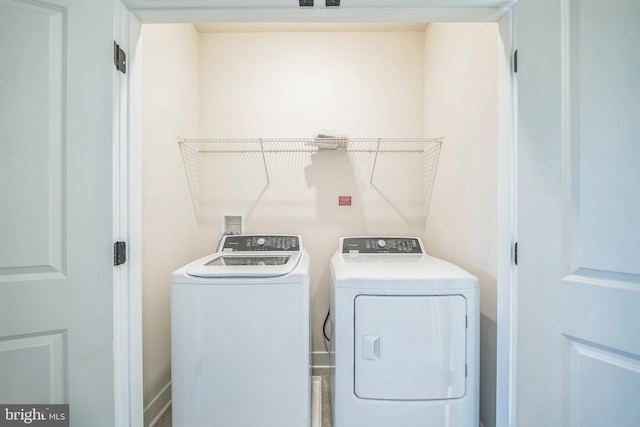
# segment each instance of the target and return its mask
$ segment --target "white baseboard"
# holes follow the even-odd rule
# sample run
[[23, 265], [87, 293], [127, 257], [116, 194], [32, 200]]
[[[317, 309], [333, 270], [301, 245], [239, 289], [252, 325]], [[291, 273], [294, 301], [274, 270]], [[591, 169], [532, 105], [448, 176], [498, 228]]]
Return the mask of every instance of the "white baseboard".
[[332, 360], [332, 354], [325, 351], [315, 351], [311, 353], [312, 368], [329, 368], [333, 367]]
[[144, 425], [147, 427], [153, 427], [158, 421], [164, 413], [171, 405], [171, 381], [169, 381], [162, 389], [144, 409]]
[[311, 397], [312, 395], [311, 404], [311, 427], [322, 427], [322, 376], [312, 376], [312, 388]]

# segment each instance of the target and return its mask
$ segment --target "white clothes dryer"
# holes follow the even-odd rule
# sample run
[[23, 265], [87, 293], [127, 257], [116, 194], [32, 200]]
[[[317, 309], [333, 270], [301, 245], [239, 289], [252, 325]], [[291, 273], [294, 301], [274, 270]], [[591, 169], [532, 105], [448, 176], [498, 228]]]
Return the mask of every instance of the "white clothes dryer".
[[307, 427], [310, 423], [310, 380], [309, 257], [303, 246], [301, 237], [290, 235], [237, 235], [223, 237], [218, 253], [199, 259], [173, 273], [171, 326], [172, 340], [172, 414], [174, 427], [194, 427], [213, 426], [236, 427], [256, 426], [269, 427]]
[[477, 427], [479, 422], [478, 373], [479, 349], [479, 288], [477, 279], [457, 266], [426, 254], [421, 239], [414, 237], [344, 237], [331, 260], [332, 291], [331, 298], [332, 347], [335, 366], [333, 397], [334, 427], [366, 426], [371, 427], [401, 426], [406, 427]]

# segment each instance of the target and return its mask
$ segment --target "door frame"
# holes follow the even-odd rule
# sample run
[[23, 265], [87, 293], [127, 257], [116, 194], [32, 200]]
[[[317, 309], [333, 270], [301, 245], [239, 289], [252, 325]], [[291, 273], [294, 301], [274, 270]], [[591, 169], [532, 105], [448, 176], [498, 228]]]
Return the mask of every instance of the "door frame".
[[115, 40], [121, 40], [128, 56], [128, 77], [116, 85], [116, 110], [114, 114], [114, 215], [114, 240], [124, 240], [129, 245], [127, 266], [114, 276], [114, 329], [116, 416], [118, 426], [143, 426], [142, 342], [141, 165], [141, 104], [142, 68], [138, 56], [141, 25], [148, 23], [174, 23], [207, 22], [224, 23], [259, 22], [495, 22], [499, 24], [501, 38], [504, 43], [504, 55], [498, 69], [498, 128], [497, 267], [496, 427], [515, 426], [515, 356], [517, 307], [515, 303], [516, 277], [513, 248], [516, 236], [517, 167], [515, 98], [516, 84], [513, 66], [513, 52], [515, 48], [513, 17], [514, 0], [501, 7], [445, 9], [433, 6], [408, 8], [364, 8], [332, 10], [321, 8], [311, 11], [300, 8], [284, 9], [256, 9], [215, 7], [195, 9], [181, 9], [180, 0], [173, 0], [175, 8], [169, 3], [160, 8], [135, 8], [135, 0], [124, 1], [130, 8], [116, 0]]
[[517, 76], [515, 68], [517, 46], [514, 7], [498, 21], [501, 38], [505, 43], [504, 49], [507, 62], [498, 66], [499, 103], [498, 107], [499, 133], [498, 151], [497, 242], [497, 333], [496, 358], [496, 427], [515, 427], [516, 358], [517, 284], [517, 174]]
[[127, 52], [127, 72], [123, 74], [114, 68], [113, 159], [113, 241], [124, 241], [127, 245], [126, 262], [114, 268], [113, 299], [114, 359], [114, 394], [116, 426], [131, 427], [144, 425], [142, 332], [141, 241], [141, 136], [135, 132], [139, 131], [141, 99], [135, 97], [141, 82], [141, 67], [136, 65], [135, 48], [141, 32], [141, 22], [118, 0], [114, 0], [114, 42]]

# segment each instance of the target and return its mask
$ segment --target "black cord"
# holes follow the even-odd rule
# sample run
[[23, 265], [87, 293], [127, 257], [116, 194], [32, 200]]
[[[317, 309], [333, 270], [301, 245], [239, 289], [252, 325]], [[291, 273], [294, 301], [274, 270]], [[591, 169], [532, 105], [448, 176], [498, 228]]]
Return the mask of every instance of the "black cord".
[[326, 316], [324, 321], [322, 330], [323, 332], [324, 338], [329, 342], [332, 340], [327, 336], [326, 331], [326, 326], [330, 316], [330, 310], [329, 310]]

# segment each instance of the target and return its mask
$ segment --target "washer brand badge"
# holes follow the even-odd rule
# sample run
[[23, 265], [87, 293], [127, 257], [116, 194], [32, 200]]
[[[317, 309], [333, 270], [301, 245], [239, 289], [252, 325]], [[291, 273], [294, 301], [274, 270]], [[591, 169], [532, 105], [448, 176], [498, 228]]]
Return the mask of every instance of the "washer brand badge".
[[19, 426], [58, 427], [69, 427], [69, 404], [33, 405], [24, 405], [12, 404], [10, 405], [0, 405], [0, 427]]

